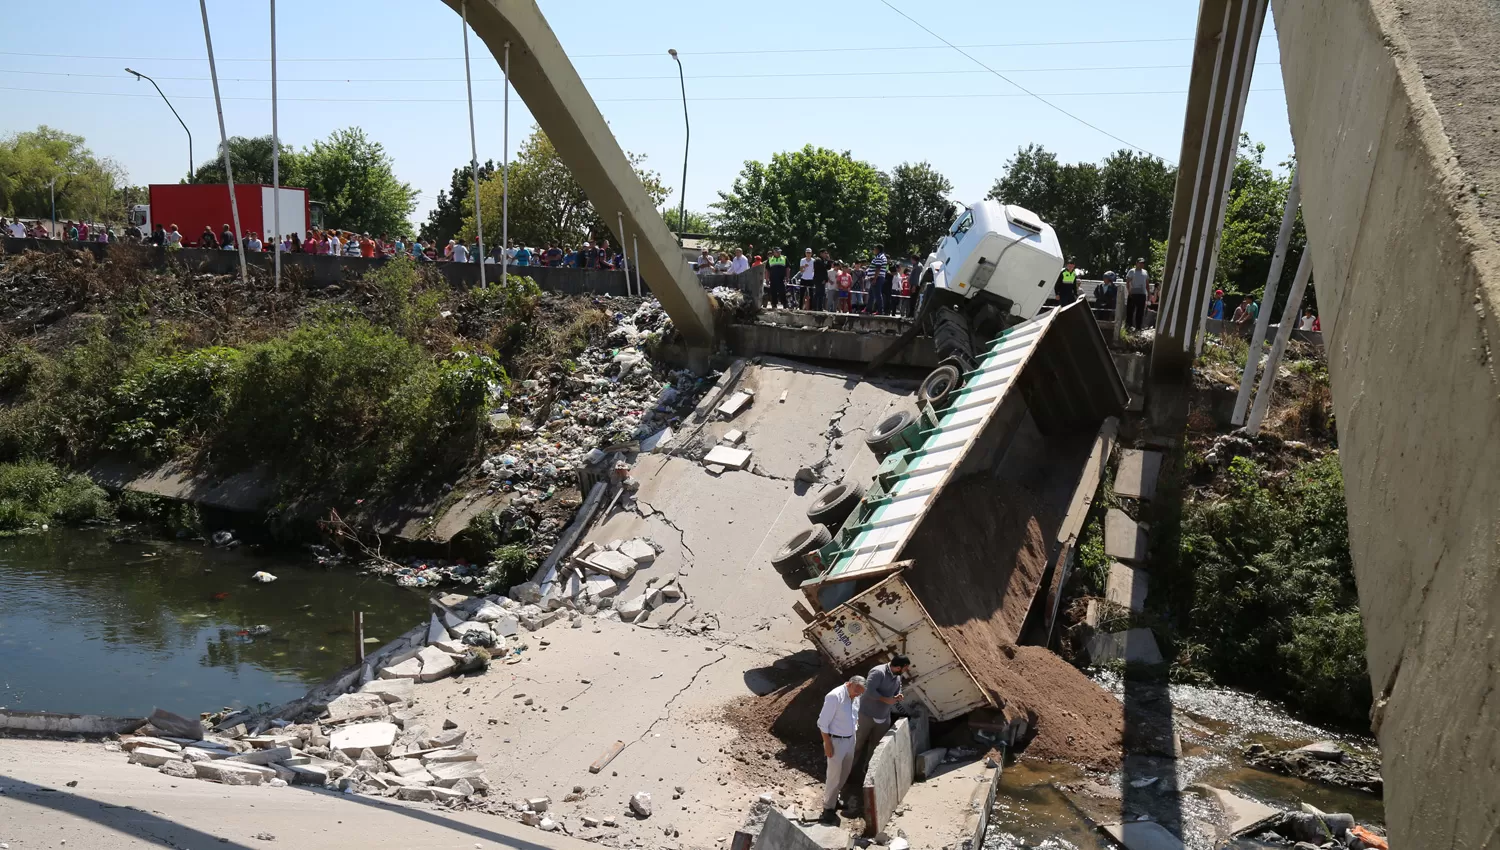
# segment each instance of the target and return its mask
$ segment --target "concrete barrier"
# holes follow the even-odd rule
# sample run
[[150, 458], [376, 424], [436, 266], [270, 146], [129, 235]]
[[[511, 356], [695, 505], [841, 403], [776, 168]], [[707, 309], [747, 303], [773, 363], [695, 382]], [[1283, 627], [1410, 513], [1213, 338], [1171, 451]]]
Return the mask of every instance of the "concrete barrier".
[[863, 803], [867, 836], [875, 836], [892, 816], [914, 781], [915, 768], [914, 723], [925, 723], [925, 717], [911, 718], [902, 717], [895, 721], [873, 750], [863, 783]]
[[147, 722], [142, 718], [124, 718], [105, 716], [7, 710], [0, 710], [0, 732], [48, 735], [77, 735], [102, 736], [134, 732]]

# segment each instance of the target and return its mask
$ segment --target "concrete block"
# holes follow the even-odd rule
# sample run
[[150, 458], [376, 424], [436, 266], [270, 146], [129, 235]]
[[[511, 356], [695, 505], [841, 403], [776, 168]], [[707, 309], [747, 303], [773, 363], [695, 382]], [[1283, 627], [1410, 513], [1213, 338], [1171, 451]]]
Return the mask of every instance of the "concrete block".
[[281, 762], [293, 756], [293, 749], [287, 746], [255, 750], [250, 752], [229, 757], [226, 761], [230, 763], [267, 766], [275, 762]]
[[739, 391], [732, 394], [718, 406], [717, 412], [727, 419], [734, 417], [751, 403], [752, 395], [743, 391]]
[[419, 653], [417, 658], [421, 663], [420, 681], [425, 682], [436, 681], [451, 674], [455, 666], [453, 658], [435, 647], [425, 647]]
[[329, 721], [335, 723], [370, 717], [383, 718], [388, 714], [385, 697], [378, 693], [360, 693], [343, 694], [329, 702], [327, 709]]
[[1091, 664], [1098, 665], [1116, 661], [1124, 661], [1128, 663], [1155, 664], [1162, 663], [1163, 659], [1151, 629], [1138, 628], [1120, 632], [1096, 634], [1089, 639], [1087, 650]]
[[372, 723], [358, 723], [335, 730], [331, 737], [330, 747], [351, 756], [356, 756], [363, 750], [367, 748], [382, 756], [387, 755], [394, 744], [399, 731], [395, 724], [387, 722], [374, 722]]
[[1117, 495], [1148, 501], [1154, 498], [1163, 457], [1160, 452], [1131, 449], [1123, 449], [1114, 484], [1114, 491]]
[[1109, 509], [1105, 519], [1105, 553], [1111, 557], [1127, 560], [1142, 561], [1147, 559], [1148, 545], [1147, 534], [1139, 525], [1120, 509]]
[[470, 750], [453, 749], [455, 750], [443, 750], [426, 754], [421, 757], [422, 764], [441, 764], [470, 761], [477, 761], [477, 752]]
[[138, 736], [134, 737], [128, 737], [121, 740], [121, 750], [129, 752], [142, 747], [148, 747], [171, 752], [179, 752], [184, 748], [179, 744], [162, 738], [147, 736]]
[[1108, 601], [1134, 612], [1143, 612], [1149, 584], [1149, 574], [1144, 570], [1132, 568], [1114, 561], [1110, 565], [1105, 597]]
[[633, 557], [622, 552], [606, 549], [591, 554], [585, 560], [586, 565], [619, 580], [627, 580], [633, 575], [639, 565]]
[[[236, 764], [224, 761], [195, 762], [194, 769], [198, 778], [230, 785], [260, 785], [269, 778], [263, 770], [257, 766], [244, 764]], [[270, 775], [275, 777], [273, 770]]]
[[361, 687], [359, 692], [363, 694], [374, 694], [379, 696], [387, 703], [397, 704], [410, 702], [414, 698], [415, 692], [415, 683], [413, 679], [386, 679], [368, 682]]
[[157, 730], [167, 736], [196, 740], [203, 740], [204, 732], [202, 725], [198, 720], [185, 718], [158, 708], [148, 717], [148, 722]]
[[866, 835], [874, 836], [890, 819], [914, 781], [915, 755], [912, 750], [911, 724], [909, 718], [899, 718], [873, 749], [863, 782], [866, 828]]
[[751, 458], [752, 452], [746, 449], [738, 449], [725, 446], [716, 446], [707, 453], [704, 458], [704, 464], [716, 464], [730, 469], [741, 470], [748, 466]]
[[461, 800], [466, 797], [463, 793], [442, 787], [420, 786], [398, 788], [396, 794], [397, 798], [405, 801], [424, 802], [445, 802]]
[[421, 761], [417, 758], [411, 758], [393, 758], [387, 762], [389, 768], [398, 776], [411, 776], [424, 771], [424, 767]]
[[1224, 812], [1226, 829], [1230, 836], [1237, 836], [1251, 831], [1282, 815], [1281, 810], [1232, 793], [1224, 789], [1211, 786], [1202, 786], [1215, 798]]
[[378, 675], [381, 680], [388, 680], [401, 679], [414, 680], [420, 677], [422, 669], [421, 661], [414, 656], [398, 663], [380, 669]]
[[486, 770], [476, 761], [465, 761], [429, 765], [425, 770], [432, 775], [434, 784], [444, 787], [450, 787], [460, 780], [467, 780], [476, 790], [487, 790], [490, 786]]
[[925, 779], [933, 775], [942, 762], [947, 753], [947, 748], [939, 748], [927, 749], [916, 756], [915, 774], [918, 779]]
[[149, 747], [140, 747], [131, 751], [128, 759], [129, 763], [145, 765], [151, 767], [159, 767], [169, 762], [182, 760], [180, 752], [175, 752]]
[[589, 597], [595, 599], [611, 597], [617, 594], [620, 588], [615, 579], [607, 575], [592, 574], [584, 581], [583, 591]]
[[818, 825], [805, 827], [793, 822], [773, 807], [768, 812], [760, 833], [753, 845], [758, 850], [845, 850], [853, 846], [853, 835], [843, 828]]
[[191, 762], [180, 761], [169, 761], [161, 765], [158, 769], [161, 773], [178, 778], [197, 778], [197, 774], [194, 766]]
[[1135, 822], [1103, 824], [1100, 828], [1127, 850], [1185, 850], [1183, 843], [1158, 823], [1151, 821], [1139, 821]]
[[732, 446], [740, 444], [744, 440], [745, 436], [743, 431], [737, 429], [733, 429], [723, 434], [722, 441]]
[[651, 543], [643, 538], [633, 538], [623, 542], [618, 551], [622, 554], [632, 558], [639, 565], [651, 564], [657, 558], [657, 551]]

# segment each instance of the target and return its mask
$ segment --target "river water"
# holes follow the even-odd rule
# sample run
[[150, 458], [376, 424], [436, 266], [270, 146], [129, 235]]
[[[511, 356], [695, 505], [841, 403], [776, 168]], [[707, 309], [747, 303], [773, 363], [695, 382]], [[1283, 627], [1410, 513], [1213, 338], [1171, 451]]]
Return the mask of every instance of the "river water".
[[[420, 623], [427, 613], [426, 595], [371, 577], [321, 567], [306, 553], [255, 554], [188, 543], [149, 540], [112, 544], [103, 529], [54, 529], [49, 532], [0, 540], [0, 708], [141, 717], [158, 706], [187, 716], [218, 708], [279, 704], [302, 696], [308, 688], [354, 662], [353, 612], [364, 611], [364, 632], [371, 649]], [[258, 584], [249, 577], [262, 569], [278, 577], [274, 583]], [[269, 636], [253, 637], [250, 631], [260, 624], [271, 628]]]
[[[984, 846], [985, 850], [1109, 850], [1116, 847], [1095, 828], [1095, 823], [1119, 819], [1122, 808], [1128, 821], [1143, 816], [1162, 823], [1191, 850], [1267, 847], [1252, 840], [1220, 840], [1216, 823], [1218, 806], [1190, 787], [1207, 784], [1283, 809], [1295, 810], [1304, 802], [1327, 812], [1348, 812], [1360, 823], [1384, 825], [1382, 799], [1354, 790], [1315, 783], [1251, 768], [1245, 764], [1242, 753], [1249, 744], [1260, 743], [1275, 751], [1333, 739], [1355, 752], [1373, 756], [1379, 752], [1373, 739], [1332, 732], [1296, 719], [1276, 703], [1230, 689], [1177, 685], [1169, 688], [1175, 727], [1183, 742], [1181, 758], [1128, 761], [1126, 769], [1108, 775], [1090, 774], [1073, 766], [1023, 758], [1005, 767]], [[1094, 679], [1120, 697], [1124, 689], [1119, 676], [1098, 672]]]

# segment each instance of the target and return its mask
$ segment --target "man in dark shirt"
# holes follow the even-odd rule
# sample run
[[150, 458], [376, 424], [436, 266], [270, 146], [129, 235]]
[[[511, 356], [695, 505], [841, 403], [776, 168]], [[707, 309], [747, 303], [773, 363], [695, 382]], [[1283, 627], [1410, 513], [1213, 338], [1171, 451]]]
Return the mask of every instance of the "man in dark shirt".
[[825, 305], [825, 290], [828, 278], [828, 272], [833, 267], [828, 249], [823, 249], [814, 261], [814, 274], [810, 296], [810, 310], [820, 311], [837, 305]]
[[780, 247], [773, 247], [766, 261], [767, 276], [770, 288], [771, 307], [776, 308], [785, 308], [789, 306], [786, 301], [786, 293], [785, 284], [787, 272], [787, 259], [782, 253]]
[[[892, 706], [903, 701], [901, 676], [909, 670], [910, 662], [906, 656], [896, 654], [888, 663], [875, 666], [866, 677], [866, 688], [860, 703], [854, 750], [855, 762], [848, 781], [862, 785], [873, 749], [890, 728]], [[849, 799], [860, 799], [860, 795], [849, 795]]]

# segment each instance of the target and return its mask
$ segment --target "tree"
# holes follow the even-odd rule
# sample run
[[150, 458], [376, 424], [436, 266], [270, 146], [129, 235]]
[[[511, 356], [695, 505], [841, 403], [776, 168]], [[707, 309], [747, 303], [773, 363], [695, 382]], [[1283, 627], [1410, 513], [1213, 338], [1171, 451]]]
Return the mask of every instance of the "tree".
[[[260, 137], [233, 136], [228, 138], [227, 146], [236, 183], [270, 185], [273, 181], [273, 138], [268, 134]], [[279, 157], [280, 184], [284, 186], [303, 186], [302, 160], [303, 155], [283, 142]], [[226, 182], [221, 147], [211, 159], [196, 167], [191, 180], [195, 184], [222, 184]]]
[[1132, 266], [1136, 258], [1150, 258], [1153, 240], [1166, 238], [1169, 230], [1176, 183], [1176, 169], [1156, 157], [1121, 149], [1105, 159], [1100, 171], [1100, 196], [1104, 207], [1097, 262], [1107, 269], [1123, 270]]
[[302, 156], [302, 179], [311, 199], [325, 203], [325, 221], [329, 226], [357, 232], [409, 235], [412, 229], [408, 218], [416, 206], [416, 190], [395, 176], [391, 159], [380, 144], [369, 139], [361, 128], [352, 127], [333, 132], [326, 140], [316, 141]]
[[125, 211], [115, 206], [115, 189], [125, 182], [125, 170], [110, 158], [98, 158], [85, 144], [84, 138], [41, 125], [36, 130], [14, 133], [0, 141], [0, 209], [4, 214], [32, 218], [50, 218], [52, 207], [52, 188], [54, 179], [57, 213], [60, 218], [82, 218], [92, 220], [119, 220]]
[[[716, 231], [716, 226], [712, 218], [708, 213], [686, 209], [686, 227], [680, 232], [697, 235], [713, 235]], [[660, 212], [671, 233], [678, 234], [681, 221], [680, 210], [672, 208], [662, 208]]]
[[926, 256], [946, 232], [956, 216], [956, 205], [946, 197], [953, 187], [950, 181], [925, 162], [899, 164], [893, 171], [890, 186], [889, 212], [886, 223], [886, 247], [891, 254]]
[[[454, 169], [449, 190], [439, 192], [436, 206], [429, 214], [427, 222], [421, 227], [418, 236], [425, 241], [435, 241], [442, 244], [455, 237], [463, 227], [465, 216], [473, 213], [473, 168], [466, 164], [460, 168]], [[497, 171], [492, 160], [488, 160], [478, 168], [481, 183]]]
[[[1278, 236], [1290, 182], [1290, 175], [1278, 176], [1264, 165], [1264, 144], [1252, 143], [1247, 133], [1241, 135], [1237, 162], [1232, 176], [1216, 274], [1215, 284], [1231, 292], [1260, 294], [1263, 290]], [[1273, 308], [1272, 316], [1278, 316], [1294, 277], [1298, 259], [1305, 247], [1305, 233], [1299, 213], [1294, 226], [1280, 280], [1277, 304], [1262, 306]]]
[[[538, 246], [553, 242], [565, 245], [575, 245], [583, 241], [610, 237], [615, 223], [603, 221], [544, 132], [537, 126], [524, 143], [511, 165], [509, 179], [509, 236], [512, 242]], [[480, 198], [486, 245], [499, 244], [502, 228], [502, 181], [497, 173], [481, 183]], [[643, 167], [644, 156], [627, 154], [654, 205], [658, 207], [665, 201], [667, 190], [656, 173]], [[466, 240], [472, 240], [476, 232], [474, 217], [471, 210], [465, 213], [461, 235]]]
[[769, 164], [748, 160], [728, 192], [719, 192], [720, 200], [712, 205], [718, 212], [719, 236], [729, 243], [763, 246], [782, 245], [794, 256], [807, 247], [826, 249], [850, 259], [871, 250], [874, 244], [883, 240], [890, 198], [882, 175], [870, 164], [853, 159], [849, 152], [839, 153], [810, 145], [799, 150], [774, 154]]

